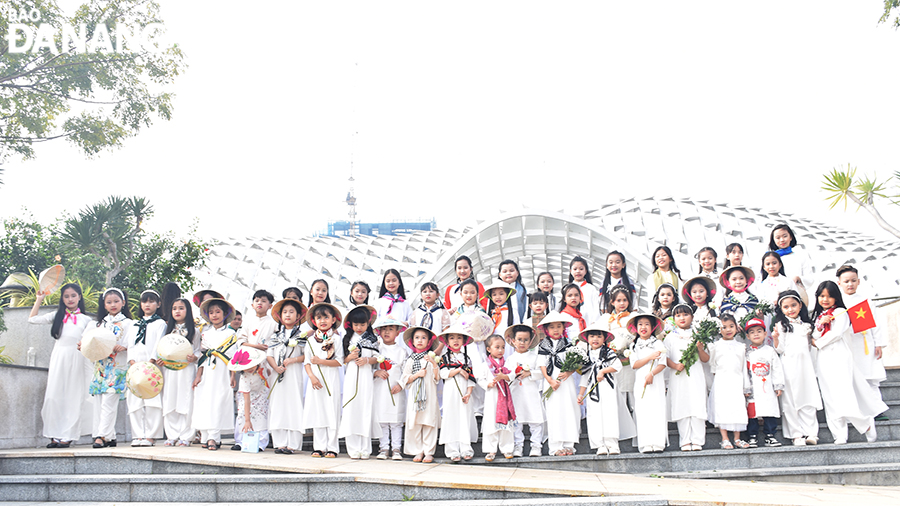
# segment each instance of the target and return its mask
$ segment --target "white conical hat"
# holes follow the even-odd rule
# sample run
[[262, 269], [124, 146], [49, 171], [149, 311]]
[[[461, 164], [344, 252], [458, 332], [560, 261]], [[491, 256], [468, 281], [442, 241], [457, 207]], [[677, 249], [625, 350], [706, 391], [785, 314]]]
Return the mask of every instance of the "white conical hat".
[[96, 362], [108, 357], [113, 353], [113, 349], [117, 342], [117, 336], [110, 330], [102, 326], [90, 328], [83, 334], [81, 341], [81, 352], [90, 362]]
[[[157, 354], [163, 362], [166, 368], [174, 370], [180, 370], [187, 366], [187, 357], [193, 353], [193, 347], [186, 337], [174, 332], [161, 338], [157, 346]], [[200, 338], [196, 334], [194, 338]]]
[[134, 363], [129, 369], [126, 374], [126, 386], [135, 396], [144, 399], [152, 399], [161, 393], [163, 386], [163, 375], [159, 368], [150, 362], [143, 361]]
[[52, 293], [63, 284], [66, 274], [65, 268], [61, 265], [54, 265], [42, 271], [39, 276], [39, 291], [47, 295]]

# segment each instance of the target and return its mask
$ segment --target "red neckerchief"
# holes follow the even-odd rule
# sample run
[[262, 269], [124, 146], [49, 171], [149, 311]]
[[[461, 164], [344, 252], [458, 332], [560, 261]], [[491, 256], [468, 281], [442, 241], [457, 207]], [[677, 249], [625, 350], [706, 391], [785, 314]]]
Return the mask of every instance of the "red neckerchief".
[[562, 312], [571, 316], [577, 320], [579, 327], [579, 332], [584, 330], [586, 327], [586, 323], [580, 311], [572, 307], [567, 305]]
[[502, 321], [503, 311], [508, 311], [508, 307], [505, 305], [496, 307], [492, 310], [492, 314], [491, 316], [494, 323], [494, 327], [493, 329], [495, 332], [497, 328]]

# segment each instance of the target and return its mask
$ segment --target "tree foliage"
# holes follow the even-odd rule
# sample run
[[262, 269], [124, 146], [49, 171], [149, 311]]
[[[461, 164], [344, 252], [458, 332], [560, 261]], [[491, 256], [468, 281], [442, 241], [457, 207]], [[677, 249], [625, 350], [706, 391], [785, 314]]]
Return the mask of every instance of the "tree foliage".
[[[142, 128], [150, 126], [155, 118], [171, 120], [173, 95], [163, 90], [186, 68], [181, 51], [177, 44], [167, 48], [146, 48], [136, 43], [124, 44], [125, 51], [108, 52], [98, 49], [92, 52], [79, 48], [75, 41], [62, 36], [64, 25], [77, 29], [84, 23], [86, 41], [98, 40], [104, 30], [116, 41], [118, 35], [153, 24], [162, 24], [157, 3], [152, 0], [86, 0], [71, 16], [62, 11], [55, 0], [4, 0], [0, 5], [0, 164], [13, 153], [25, 159], [34, 157], [34, 144], [63, 138], [78, 146], [89, 158], [106, 149], [121, 147], [123, 140], [137, 134]], [[55, 49], [45, 48], [22, 52], [11, 51], [7, 36], [10, 31], [10, 19], [21, 21], [18, 16], [33, 10], [40, 13], [40, 20], [32, 23], [36, 34], [40, 22], [55, 27]]]
[[[879, 20], [880, 24], [889, 21], [892, 10], [900, 8], [900, 0], [884, 0], [884, 10], [883, 14]], [[892, 23], [895, 28], [900, 28], [900, 16], [895, 16]]]
[[[152, 213], [152, 206], [145, 199], [110, 197], [104, 201], [82, 210], [77, 217], [71, 217], [46, 225], [34, 221], [27, 211], [20, 218], [9, 218], [3, 221], [4, 232], [0, 238], [0, 281], [13, 272], [38, 273], [49, 266], [59, 263], [66, 268], [68, 279], [81, 284], [84, 292], [94, 294], [106, 287], [115, 286], [126, 290], [132, 299], [148, 287], [159, 291], [168, 282], [177, 282], [185, 292], [193, 288], [195, 281], [193, 271], [203, 266], [208, 256], [208, 246], [196, 237], [196, 229], [192, 229], [186, 237], [176, 237], [174, 233], [146, 233], [141, 225]], [[47, 297], [44, 302], [48, 304], [59, 299]], [[34, 301], [27, 295], [19, 300]]]

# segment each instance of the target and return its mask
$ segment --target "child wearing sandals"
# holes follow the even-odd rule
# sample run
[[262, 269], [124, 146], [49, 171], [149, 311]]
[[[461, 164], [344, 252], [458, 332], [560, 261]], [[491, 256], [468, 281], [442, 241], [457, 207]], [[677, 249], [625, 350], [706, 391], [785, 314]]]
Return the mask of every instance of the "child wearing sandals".
[[277, 326], [276, 330], [267, 340], [266, 359], [273, 374], [270, 381], [271, 391], [267, 397], [270, 415], [268, 424], [276, 454], [292, 454], [302, 448], [304, 423], [303, 394], [303, 381], [305, 354], [307, 339], [301, 331], [301, 325], [307, 312], [305, 305], [297, 300], [285, 298], [276, 303], [272, 308], [271, 317]]
[[438, 367], [434, 357], [434, 351], [439, 344], [433, 331], [422, 327], [411, 327], [404, 332], [404, 341], [411, 352], [403, 367], [400, 383], [408, 392], [406, 419], [404, 453], [415, 455], [413, 462], [432, 463], [438, 439], [438, 429], [441, 424], [439, 403], [437, 396], [437, 384], [440, 377]]
[[[708, 408], [709, 422], [719, 428], [722, 439], [720, 445], [722, 449], [749, 448], [748, 444], [740, 438], [740, 433], [747, 429], [748, 417], [744, 393], [750, 386], [749, 377], [746, 373], [746, 346], [734, 338], [739, 333], [737, 321], [732, 314], [721, 316], [721, 338], [707, 346], [708, 356], [700, 355], [700, 360], [709, 363], [714, 377], [708, 399]], [[728, 431], [733, 431], [734, 444], [729, 440]]]
[[614, 336], [607, 329], [605, 322], [602, 318], [580, 333], [579, 338], [589, 344], [588, 357], [590, 361], [589, 368], [583, 371], [581, 378], [578, 398], [578, 404], [586, 404], [587, 425], [591, 450], [597, 448], [597, 455], [616, 455], [620, 453], [619, 443], [618, 402], [618, 395], [615, 388], [615, 383], [618, 379], [613, 376], [624, 367], [615, 352], [607, 346]]
[[326, 302], [313, 304], [307, 312], [315, 330], [307, 339], [307, 346], [304, 356], [304, 366], [308, 379], [303, 414], [303, 426], [307, 429], [313, 429], [313, 457], [336, 458], [339, 450], [337, 431], [340, 424], [341, 410], [341, 389], [339, 372], [342, 362], [342, 348], [339, 344], [340, 334], [336, 331], [341, 327], [342, 315], [336, 307]]
[[485, 390], [484, 413], [482, 420], [483, 451], [487, 462], [492, 462], [495, 458], [498, 449], [506, 459], [513, 459], [515, 446], [515, 430], [518, 425], [516, 412], [510, 390], [510, 384], [514, 375], [513, 370], [506, 367], [504, 356], [506, 345], [502, 336], [494, 334], [485, 341], [487, 352], [486, 361], [478, 364], [475, 371], [478, 383]]

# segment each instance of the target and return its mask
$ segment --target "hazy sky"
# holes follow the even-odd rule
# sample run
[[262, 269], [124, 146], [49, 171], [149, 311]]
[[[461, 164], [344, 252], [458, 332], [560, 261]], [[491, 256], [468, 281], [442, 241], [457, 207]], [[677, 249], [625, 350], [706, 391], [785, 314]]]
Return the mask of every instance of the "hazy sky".
[[[159, 0], [170, 37], [183, 47], [189, 68], [170, 89], [176, 95], [173, 121], [157, 123], [117, 150], [90, 160], [65, 143], [39, 146], [35, 161], [7, 163], [0, 195], [0, 216], [18, 214], [23, 204], [43, 222], [116, 193], [146, 195], [157, 207], [150, 228], [183, 233], [197, 216], [201, 236], [301, 236], [324, 228], [329, 220], [343, 219], [352, 159], [361, 221], [435, 217], [440, 228], [464, 226], [501, 209], [532, 207], [580, 211], [629, 196], [674, 196], [758, 206], [848, 225], [856, 216], [828, 210], [819, 187], [822, 173], [850, 162], [862, 171], [886, 177], [897, 170], [895, 85], [900, 81], [900, 32], [878, 23], [883, 1], [505, 2], [194, 2]], [[862, 229], [885, 237], [861, 211]], [[888, 214], [900, 225], [900, 212]]]

